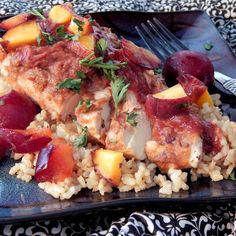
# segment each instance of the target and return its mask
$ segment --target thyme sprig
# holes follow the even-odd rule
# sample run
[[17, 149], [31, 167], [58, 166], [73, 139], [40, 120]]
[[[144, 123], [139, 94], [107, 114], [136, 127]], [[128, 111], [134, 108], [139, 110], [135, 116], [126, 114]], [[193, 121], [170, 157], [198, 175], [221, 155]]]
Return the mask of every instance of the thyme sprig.
[[43, 20], [46, 20], [46, 16], [45, 18], [44, 13], [42, 9], [36, 8], [34, 9], [32, 9], [28, 12], [31, 14], [35, 16], [39, 17]]
[[80, 135], [76, 137], [74, 141], [74, 145], [78, 148], [80, 148], [86, 146], [88, 141], [88, 128], [86, 125], [85, 127], [81, 127], [81, 131]]

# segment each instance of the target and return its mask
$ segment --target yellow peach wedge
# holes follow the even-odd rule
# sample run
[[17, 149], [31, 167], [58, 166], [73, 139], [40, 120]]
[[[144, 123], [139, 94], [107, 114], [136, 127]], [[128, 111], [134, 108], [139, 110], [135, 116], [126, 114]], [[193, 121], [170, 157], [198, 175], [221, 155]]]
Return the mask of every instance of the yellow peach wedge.
[[202, 107], [204, 103], [208, 103], [209, 106], [213, 106], [213, 101], [211, 96], [208, 91], [209, 90], [205, 90], [205, 91], [199, 98], [196, 102], [196, 104], [200, 107]]
[[72, 17], [72, 14], [65, 6], [61, 5], [57, 5], [53, 7], [52, 8], [49, 12], [48, 16], [50, 20], [54, 23], [59, 24], [65, 24], [69, 23]]
[[177, 84], [165, 90], [154, 95], [153, 96], [160, 99], [173, 99], [177, 98], [186, 97], [187, 95], [184, 90], [183, 87], [179, 84]]
[[118, 186], [120, 184], [121, 178], [121, 164], [123, 160], [123, 153], [115, 151], [100, 148], [93, 152], [92, 157], [93, 162], [96, 170], [103, 178], [109, 182], [114, 186]]
[[[187, 95], [184, 90], [182, 86], [179, 84], [177, 84], [163, 91], [153, 95], [155, 98], [162, 99], [178, 99], [182, 98], [183, 99], [187, 97]], [[212, 98], [207, 89], [206, 89], [202, 95], [195, 101], [192, 101], [195, 103], [201, 108], [204, 103], [208, 103], [209, 106], [212, 106], [213, 104]]]
[[7, 48], [9, 50], [16, 48], [23, 45], [35, 45], [37, 42], [37, 38], [40, 36], [41, 32], [40, 28], [37, 23], [36, 20], [31, 20], [29, 21], [28, 21], [16, 26], [17, 27], [12, 28], [6, 32], [3, 36], [3, 40], [8, 41]]
[[95, 47], [95, 38], [93, 34], [88, 34], [90, 35], [82, 35], [79, 39], [79, 41], [81, 44], [82, 45], [86, 48], [93, 51]]

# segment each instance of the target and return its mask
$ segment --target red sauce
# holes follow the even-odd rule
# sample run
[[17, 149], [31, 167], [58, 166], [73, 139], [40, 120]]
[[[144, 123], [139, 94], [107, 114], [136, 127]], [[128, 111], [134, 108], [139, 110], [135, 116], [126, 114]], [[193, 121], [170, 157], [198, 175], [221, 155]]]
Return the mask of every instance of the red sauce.
[[191, 105], [191, 101], [189, 97], [185, 97], [174, 99], [160, 99], [156, 98], [151, 95], [148, 95], [146, 99], [145, 106], [146, 111], [149, 116], [152, 117], [152, 116], [157, 117], [161, 119], [164, 119], [172, 117], [175, 115], [181, 114], [185, 114], [189, 112], [189, 106]]
[[159, 141], [162, 140], [166, 143], [172, 143], [178, 136], [183, 135], [187, 132], [194, 133], [199, 133], [201, 134], [203, 129], [202, 125], [198, 117], [192, 114], [183, 114], [181, 115], [175, 115], [171, 117], [163, 119], [159, 118], [155, 118], [154, 120], [153, 131], [153, 137]]
[[181, 76], [177, 77], [178, 82], [180, 83], [183, 88], [185, 92], [192, 100], [193, 101], [197, 101], [200, 97], [207, 89], [207, 88], [204, 83], [193, 76], [188, 74], [183, 74], [185, 75], [179, 75]]
[[222, 135], [222, 130], [216, 125], [212, 123], [208, 122], [202, 122], [203, 130], [203, 135], [202, 133], [203, 141], [203, 147], [204, 153], [208, 154], [211, 153], [216, 153], [220, 151], [221, 149], [221, 145], [220, 140], [223, 134]]
[[[176, 139], [183, 140], [186, 133], [197, 133], [203, 140], [203, 152], [207, 154], [212, 153], [216, 153], [220, 151], [221, 147], [220, 140], [222, 136], [222, 132], [220, 128], [216, 125], [210, 122], [203, 121], [193, 109], [193, 104], [186, 108], [176, 113], [176, 109], [173, 109], [172, 103], [176, 100], [171, 101], [162, 99], [155, 99], [152, 95], [148, 95], [145, 105], [146, 112], [151, 119], [153, 126], [153, 136], [158, 142], [169, 143], [174, 143]], [[191, 140], [188, 141], [191, 142]]]

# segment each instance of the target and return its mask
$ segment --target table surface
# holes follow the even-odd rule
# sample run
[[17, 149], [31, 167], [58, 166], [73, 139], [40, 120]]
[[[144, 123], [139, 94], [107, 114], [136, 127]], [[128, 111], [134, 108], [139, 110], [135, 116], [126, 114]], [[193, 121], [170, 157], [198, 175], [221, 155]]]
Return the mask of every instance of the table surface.
[[[233, 235], [236, 231], [234, 227], [236, 223], [235, 219], [236, 205], [232, 203], [224, 203], [226, 204], [208, 205], [199, 205], [196, 212], [196, 205], [193, 213], [191, 207], [180, 208], [174, 208], [175, 212], [167, 212], [163, 213], [163, 208], [144, 206], [114, 209], [107, 209], [100, 212], [94, 212], [91, 214], [81, 216], [69, 217], [63, 219], [37, 222], [28, 222], [17, 225], [8, 225], [0, 226], [0, 235], [32, 235], [36, 233], [40, 235], [106, 235], [110, 233], [109, 235], [152, 235], [157, 231], [161, 235], [186, 235], [186, 231], [190, 235], [208, 235]], [[202, 1], [194, 0], [171, 0], [155, 0], [151, 1], [147, 0], [106, 1], [102, 0], [83, 0], [79, 1], [73, 0], [72, 2], [78, 13], [84, 13], [102, 11], [120, 10], [153, 11], [171, 11], [204, 9], [211, 17], [213, 21], [236, 55], [236, 6], [235, 2], [231, 0], [225, 1], [206, 0]], [[38, 0], [30, 1], [24, 0], [20, 0], [7, 1], [5, 0], [0, 2], [0, 15], [15, 14], [27, 10], [28, 8], [43, 7], [48, 10], [52, 5], [61, 4], [63, 0], [52, 0], [54, 1]]]

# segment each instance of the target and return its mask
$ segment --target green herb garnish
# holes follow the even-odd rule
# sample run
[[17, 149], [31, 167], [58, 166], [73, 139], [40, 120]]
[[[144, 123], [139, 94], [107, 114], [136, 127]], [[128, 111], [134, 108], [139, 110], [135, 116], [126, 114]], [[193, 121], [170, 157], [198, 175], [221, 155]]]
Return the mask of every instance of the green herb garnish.
[[89, 22], [93, 25], [94, 25], [94, 21], [95, 22], [91, 17], [89, 20]]
[[51, 33], [45, 32], [41, 30], [42, 34], [45, 39], [47, 44], [50, 45], [52, 45], [55, 41], [55, 37], [50, 34]]
[[114, 63], [111, 61], [104, 62], [104, 61], [103, 57], [99, 57], [92, 59], [91, 59], [94, 55], [94, 53], [91, 53], [91, 54], [84, 58], [85, 59], [80, 60], [80, 64], [89, 67], [99, 69], [101, 69], [106, 77], [111, 81], [112, 95], [115, 106], [116, 113], [117, 115], [117, 111], [118, 105], [123, 99], [128, 89], [129, 84], [125, 83], [123, 78], [120, 77], [115, 74], [115, 71], [127, 65], [127, 62], [118, 63]]
[[205, 50], [210, 51], [211, 51], [213, 47], [214, 47], [212, 42], [208, 42], [204, 44], [204, 46]]
[[56, 33], [59, 37], [64, 38], [66, 34], [64, 30], [64, 25], [62, 25], [56, 28]]
[[81, 128], [81, 132], [79, 136], [76, 137], [74, 141], [74, 145], [78, 148], [83, 147], [87, 145], [88, 137], [87, 138], [88, 134], [88, 127], [86, 126]]
[[76, 40], [78, 40], [79, 36], [79, 35], [76, 34], [76, 35], [66, 33], [64, 29], [64, 25], [62, 25], [56, 28], [56, 32], [57, 36], [61, 39]]
[[77, 79], [69, 78], [57, 84], [57, 89], [66, 89], [64, 88], [68, 89], [78, 92], [80, 91], [81, 84], [82, 80], [81, 79]]
[[162, 74], [162, 69], [161, 68], [158, 68], [154, 69], [154, 74], [158, 74], [158, 75]]
[[76, 73], [78, 78], [83, 79], [87, 78], [86, 77], [85, 73], [81, 72], [82, 71], [77, 71]]
[[103, 61], [103, 57], [98, 57], [94, 59], [90, 59], [94, 56], [94, 53], [92, 53], [85, 57], [84, 59], [80, 60], [80, 64], [85, 66], [99, 69], [112, 70], [117, 70], [123, 67], [128, 63], [126, 62], [118, 63], [116, 64], [111, 61], [105, 62]]
[[181, 103], [176, 105], [175, 107], [178, 109], [184, 109], [188, 108], [189, 104], [190, 103], [184, 102], [186, 103]]
[[113, 81], [111, 81], [112, 95], [115, 106], [115, 109], [117, 115], [117, 111], [118, 105], [124, 98], [128, 89], [129, 85], [130, 84], [126, 84], [123, 79], [119, 78]]
[[107, 42], [104, 38], [100, 38], [97, 43], [96, 46], [96, 47], [98, 51], [101, 55], [104, 55], [108, 47], [108, 43]]
[[77, 78], [73, 79], [74, 78], [69, 78], [61, 82], [56, 85], [57, 89], [62, 89], [66, 88], [77, 92], [81, 92], [80, 91], [82, 80], [86, 78], [86, 76], [83, 72], [77, 71], [76, 74], [77, 74]]
[[79, 20], [75, 18], [74, 17], [73, 21], [77, 26], [79, 31], [83, 31], [83, 29], [82, 25], [84, 25], [84, 22]]
[[45, 18], [43, 10], [38, 8], [36, 8], [31, 10], [30, 9], [29, 13], [35, 16], [39, 17], [44, 20], [46, 20], [46, 18]]
[[82, 106], [84, 103], [86, 107], [86, 112], [91, 108], [92, 104], [91, 100], [89, 99], [87, 99], [83, 100], [85, 99], [80, 99], [80, 100], [77, 106]]
[[41, 46], [41, 41], [42, 39], [40, 35], [39, 35], [36, 40], [37, 40], [37, 43], [38, 47]]
[[131, 113], [127, 112], [126, 115], [127, 115], [126, 120], [126, 122], [130, 124], [131, 126], [136, 127], [138, 123], [136, 119], [138, 115], [138, 113], [134, 112], [129, 112]]
[[89, 110], [91, 108], [92, 104], [91, 100], [90, 99], [86, 99], [85, 101], [86, 109]]
[[231, 173], [228, 178], [230, 180], [236, 180], [236, 177], [235, 168]]

